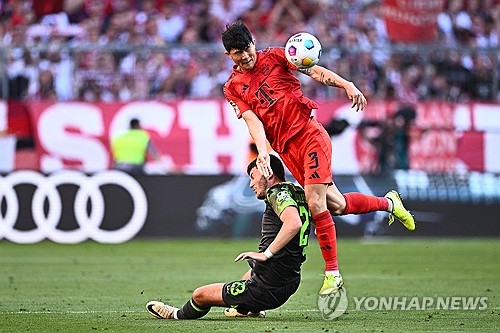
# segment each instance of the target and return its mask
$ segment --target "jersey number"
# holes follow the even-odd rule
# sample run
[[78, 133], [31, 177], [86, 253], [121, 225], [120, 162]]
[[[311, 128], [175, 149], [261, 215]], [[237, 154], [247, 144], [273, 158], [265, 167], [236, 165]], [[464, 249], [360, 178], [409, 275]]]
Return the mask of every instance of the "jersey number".
[[317, 152], [314, 151], [314, 152], [309, 153], [308, 155], [310, 158], [312, 162], [314, 162], [315, 163], [308, 168], [312, 169], [317, 168], [319, 165], [319, 161]]
[[304, 248], [303, 249], [303, 253], [305, 256], [305, 252], [307, 245], [308, 247], [309, 232], [310, 216], [309, 212], [307, 208], [303, 206], [299, 206], [299, 214], [303, 220], [303, 223], [300, 232], [299, 245]]

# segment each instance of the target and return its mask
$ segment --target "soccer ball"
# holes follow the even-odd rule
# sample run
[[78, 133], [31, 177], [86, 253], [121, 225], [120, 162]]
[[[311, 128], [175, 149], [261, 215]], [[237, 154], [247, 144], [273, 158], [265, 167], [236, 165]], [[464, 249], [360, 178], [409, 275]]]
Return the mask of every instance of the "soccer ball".
[[289, 38], [285, 46], [285, 54], [288, 61], [296, 66], [300, 69], [304, 69], [309, 68], [315, 65], [319, 62], [322, 52], [322, 48], [320, 43], [318, 39], [313, 35], [305, 32], [301, 32], [294, 35]]

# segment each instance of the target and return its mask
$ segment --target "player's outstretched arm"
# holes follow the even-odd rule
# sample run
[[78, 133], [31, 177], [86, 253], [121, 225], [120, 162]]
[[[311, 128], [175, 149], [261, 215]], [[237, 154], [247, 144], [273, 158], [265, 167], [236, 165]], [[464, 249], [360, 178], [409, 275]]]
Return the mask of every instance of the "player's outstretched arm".
[[283, 224], [275, 239], [274, 239], [265, 252], [244, 252], [239, 254], [234, 261], [238, 261], [248, 259], [253, 259], [259, 261], [265, 261], [275, 254], [288, 244], [301, 229], [302, 225], [302, 221], [298, 212], [298, 209], [294, 206], [287, 206], [280, 215], [280, 218]]
[[348, 97], [352, 102], [352, 108], [356, 107], [356, 111], [364, 110], [367, 103], [366, 99], [359, 89], [351, 82], [345, 79], [339, 75], [332, 71], [321, 66], [316, 65], [310, 68], [301, 70], [299, 71], [309, 76], [317, 81], [329, 86], [343, 88], [346, 92]]
[[267, 139], [262, 122], [253, 111], [249, 110], [242, 113], [242, 117], [245, 121], [247, 125], [250, 134], [258, 150], [257, 167], [259, 171], [264, 177], [269, 178], [272, 176], [273, 172], [270, 165], [270, 159], [268, 150], [267, 145]]

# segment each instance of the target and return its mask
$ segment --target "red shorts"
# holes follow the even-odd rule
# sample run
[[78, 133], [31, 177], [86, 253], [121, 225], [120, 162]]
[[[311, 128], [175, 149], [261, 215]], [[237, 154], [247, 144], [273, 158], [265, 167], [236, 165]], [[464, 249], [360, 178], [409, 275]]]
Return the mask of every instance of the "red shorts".
[[332, 155], [332, 147], [331, 138], [324, 128], [315, 118], [311, 117], [310, 120], [304, 128], [287, 142], [283, 153], [279, 154], [284, 163], [300, 185], [311, 184], [333, 184], [331, 167]]

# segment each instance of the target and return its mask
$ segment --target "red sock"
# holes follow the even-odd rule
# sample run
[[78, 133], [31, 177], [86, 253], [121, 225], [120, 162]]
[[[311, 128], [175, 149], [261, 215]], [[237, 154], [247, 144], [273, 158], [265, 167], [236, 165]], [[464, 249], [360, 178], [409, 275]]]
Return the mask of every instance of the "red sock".
[[343, 195], [346, 201], [346, 206], [341, 215], [354, 214], [360, 214], [372, 212], [377, 211], [388, 211], [388, 199], [384, 197], [379, 197], [367, 195], [361, 193], [355, 192], [351, 192]]
[[316, 226], [316, 233], [321, 251], [326, 265], [325, 271], [334, 270], [338, 270], [337, 250], [336, 237], [336, 231], [334, 222], [328, 210], [321, 213], [317, 214], [313, 216]]

